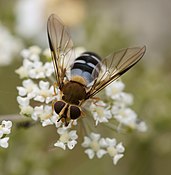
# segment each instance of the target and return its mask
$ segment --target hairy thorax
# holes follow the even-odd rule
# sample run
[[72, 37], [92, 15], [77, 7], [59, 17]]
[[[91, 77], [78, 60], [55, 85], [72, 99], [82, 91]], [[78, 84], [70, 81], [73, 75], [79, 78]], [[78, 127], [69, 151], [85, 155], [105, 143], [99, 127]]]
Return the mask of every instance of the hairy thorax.
[[80, 101], [85, 99], [86, 97], [86, 93], [85, 86], [77, 82], [71, 81], [70, 81], [64, 85], [62, 89], [63, 95], [62, 99], [68, 103], [74, 104], [78, 105], [80, 102]]

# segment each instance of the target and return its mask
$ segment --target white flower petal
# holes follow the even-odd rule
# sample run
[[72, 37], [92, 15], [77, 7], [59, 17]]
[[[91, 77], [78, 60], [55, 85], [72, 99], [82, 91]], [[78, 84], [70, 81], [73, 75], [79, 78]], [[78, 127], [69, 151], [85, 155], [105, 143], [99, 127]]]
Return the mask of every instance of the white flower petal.
[[4, 148], [7, 148], [9, 144], [8, 143], [9, 137], [5, 137], [5, 138], [0, 139], [0, 146]]
[[90, 135], [91, 139], [96, 141], [100, 139], [100, 134], [95, 133], [91, 133]]
[[58, 128], [57, 131], [58, 134], [63, 135], [66, 131], [67, 133], [67, 128], [65, 127], [60, 127], [62, 128]]
[[66, 145], [62, 142], [61, 141], [57, 141], [54, 145], [55, 146], [61, 148], [65, 150], [66, 149]]
[[0, 128], [0, 138], [2, 138], [3, 134], [3, 132]]
[[3, 128], [2, 130], [4, 134], [10, 134], [11, 133], [11, 129], [7, 128]]
[[23, 87], [17, 87], [18, 92], [20, 96], [25, 96], [27, 93], [26, 89]]
[[120, 159], [125, 155], [121, 154], [116, 154], [113, 159], [113, 164], [116, 165], [119, 159]]
[[45, 101], [46, 103], [47, 104], [51, 102], [56, 98], [54, 97], [47, 97]]
[[23, 65], [24, 67], [27, 71], [33, 68], [34, 64], [34, 63], [27, 59], [24, 59], [23, 61]]
[[54, 71], [53, 64], [52, 62], [46, 62], [44, 65], [44, 67], [45, 73], [47, 77], [51, 76]]
[[107, 147], [108, 145], [109, 144], [105, 141], [107, 140], [103, 138], [102, 137], [99, 141], [100, 146], [103, 147]]
[[56, 128], [62, 127], [60, 126], [63, 124], [61, 120], [59, 122], [58, 119], [55, 119], [57, 120], [52, 122], [55, 123]]
[[33, 111], [33, 106], [32, 108], [29, 104], [28, 106], [19, 106], [21, 111], [20, 112], [21, 115], [30, 116], [32, 115]]
[[28, 88], [26, 87], [30, 86], [34, 84], [32, 80], [31, 79], [26, 79], [28, 80], [24, 80], [22, 83], [25, 88]]
[[35, 101], [44, 102], [45, 100], [46, 99], [42, 96], [38, 95], [34, 98]]
[[16, 73], [19, 75], [20, 79], [27, 78], [28, 77], [28, 73], [27, 69], [23, 66], [21, 66], [21, 67], [15, 70], [15, 74]]
[[46, 82], [41, 80], [39, 83], [40, 88], [43, 90], [47, 90], [49, 87], [49, 82]]
[[50, 48], [48, 48], [43, 51], [43, 55], [48, 58], [51, 57], [51, 53]]
[[33, 54], [32, 53], [29, 57], [30, 60], [33, 61], [39, 61], [40, 58], [39, 55]]
[[111, 107], [107, 106], [107, 104], [102, 101], [99, 101], [99, 102], [95, 104], [93, 103], [91, 103], [90, 110], [91, 108], [91, 112], [96, 123], [97, 126], [99, 122], [100, 123], [104, 122], [102, 123], [108, 122], [108, 119], [112, 118], [112, 115], [110, 110], [108, 109]]
[[75, 140], [71, 140], [73, 141], [69, 141], [67, 144], [67, 145], [70, 150], [74, 148], [77, 143], [77, 141]]
[[53, 125], [53, 122], [49, 119], [44, 120], [42, 122], [42, 126], [44, 127], [49, 125]]
[[82, 146], [86, 148], [87, 147], [89, 147], [91, 143], [91, 139], [89, 137], [85, 136], [84, 137], [84, 143], [83, 141]]
[[76, 130], [73, 130], [69, 132], [69, 135], [72, 140], [74, 140], [78, 138], [78, 135], [76, 134]]
[[8, 120], [9, 121], [3, 120], [2, 122], [2, 126], [3, 124], [5, 128], [11, 128], [12, 126], [12, 122]]
[[95, 155], [94, 151], [91, 149], [87, 149], [86, 148], [85, 153], [88, 155], [89, 159], [93, 159], [93, 158]]
[[114, 95], [122, 91], [123, 91], [123, 90], [125, 86], [123, 82], [121, 81], [116, 81], [114, 82], [105, 88], [106, 94], [108, 96], [112, 98], [113, 98]]
[[116, 147], [118, 153], [123, 153], [125, 150], [124, 145], [123, 147], [122, 143], [119, 143]]
[[22, 106], [28, 106], [30, 102], [29, 100], [30, 99], [26, 97], [22, 97], [18, 96], [17, 98], [17, 102]]
[[31, 54], [34, 54], [39, 55], [41, 52], [41, 48], [37, 46], [32, 46], [28, 48], [30, 49], [29, 50]]
[[114, 138], [110, 139], [112, 138], [106, 138], [106, 142], [108, 145], [109, 146], [115, 146], [116, 144], [116, 139]]
[[148, 128], [145, 122], [142, 121], [138, 123], [137, 126], [137, 130], [141, 132], [146, 132]]
[[96, 154], [98, 158], [102, 158], [104, 154], [105, 155], [107, 152], [108, 151], [101, 149], [99, 151], [98, 150]]

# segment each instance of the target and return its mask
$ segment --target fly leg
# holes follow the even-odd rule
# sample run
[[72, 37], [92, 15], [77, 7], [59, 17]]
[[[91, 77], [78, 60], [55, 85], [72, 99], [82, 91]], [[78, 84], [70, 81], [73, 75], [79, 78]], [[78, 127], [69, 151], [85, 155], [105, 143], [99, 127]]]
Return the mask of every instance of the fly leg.
[[53, 86], [54, 90], [54, 96], [58, 95], [57, 94], [57, 91], [56, 90], [58, 86], [57, 82], [54, 82]]
[[[104, 105], [103, 103], [99, 97], [92, 97], [91, 99], [94, 105], [95, 104], [97, 106], [101, 107], [105, 107], [105, 103]], [[102, 102], [102, 103], [101, 104], [101, 102]]]
[[[62, 99], [62, 92], [63, 91], [59, 90], [58, 86], [59, 87], [56, 81], [53, 85], [54, 89], [54, 96], [58, 96], [59, 94], [59, 99]], [[58, 92], [57, 90], [58, 88]]]

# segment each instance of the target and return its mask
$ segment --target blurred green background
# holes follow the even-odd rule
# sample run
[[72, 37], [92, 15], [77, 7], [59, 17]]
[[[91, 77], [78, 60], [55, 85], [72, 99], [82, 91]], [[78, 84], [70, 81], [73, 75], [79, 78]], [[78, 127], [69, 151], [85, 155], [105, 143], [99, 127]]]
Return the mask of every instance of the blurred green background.
[[[128, 175], [158, 175], [162, 174], [167, 175], [171, 175], [171, 116], [170, 112], [171, 102], [171, 31], [171, 24], [169, 18], [171, 14], [171, 1], [167, 0], [145, 0], [141, 1], [133, 0], [126, 1], [126, 0], [53, 0], [0, 0], [0, 114], [1, 120], [5, 115], [18, 114], [19, 110], [16, 100], [17, 95], [16, 86], [21, 85], [21, 81], [13, 71], [21, 65], [20, 50], [31, 45], [37, 45], [43, 48], [47, 48], [48, 46], [46, 31], [46, 24], [49, 14], [54, 13], [61, 17], [71, 30], [71, 34], [76, 46], [82, 46], [89, 50], [95, 51], [104, 57], [114, 50], [120, 49], [126, 47], [147, 45], [147, 51], [143, 59], [130, 71], [124, 75], [122, 79], [126, 85], [126, 91], [134, 94], [134, 104], [133, 109], [137, 112], [138, 116], [146, 122], [149, 130], [145, 133], [130, 133], [126, 134], [118, 133], [113, 133], [117, 138], [124, 143], [126, 150], [125, 155], [115, 167], [108, 156], [98, 159], [89, 160], [79, 143], [75, 149], [71, 151], [64, 151], [60, 149], [53, 149], [52, 145], [56, 140], [56, 129], [52, 127], [46, 127], [36, 126], [29, 129], [16, 129], [14, 126], [10, 139], [10, 145], [8, 149], [0, 148], [0, 175], [76, 175], [80, 174], [85, 175], [92, 175], [96, 174], [101, 175], [107, 174]], [[4, 31], [8, 31], [12, 38], [6, 37]]]

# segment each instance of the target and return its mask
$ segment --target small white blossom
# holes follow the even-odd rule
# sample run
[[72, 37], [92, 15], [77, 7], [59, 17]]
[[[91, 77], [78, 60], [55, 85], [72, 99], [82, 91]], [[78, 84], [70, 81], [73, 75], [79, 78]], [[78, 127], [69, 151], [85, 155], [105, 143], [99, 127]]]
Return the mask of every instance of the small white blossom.
[[143, 121], [139, 121], [141, 122], [137, 122], [137, 130], [141, 132], [146, 132], [148, 128], [145, 122]]
[[35, 54], [35, 55], [39, 55], [41, 52], [41, 48], [35, 45], [30, 47], [29, 46], [29, 50], [32, 55]]
[[130, 94], [123, 92], [119, 92], [121, 93], [118, 93], [112, 96], [112, 99], [116, 102], [117, 100], [117, 103], [121, 103], [125, 106], [130, 105], [133, 103], [133, 96]]
[[99, 158], [101, 158], [103, 155], [108, 154], [112, 157], [113, 161], [114, 164], [116, 165], [118, 161], [122, 156], [123, 158], [123, 153], [125, 150], [125, 149], [122, 144], [122, 143], [117, 144], [116, 139], [105, 138], [101, 138], [100, 134], [91, 133], [90, 136], [91, 137], [84, 137], [84, 142], [82, 144], [83, 147], [88, 148], [85, 151], [85, 152], [91, 160], [95, 155]]
[[5, 137], [5, 138], [0, 139], [0, 146], [4, 148], [7, 148], [9, 146], [8, 141], [9, 141], [9, 137]]
[[49, 58], [51, 57], [51, 52], [50, 48], [48, 48], [44, 50], [42, 54], [46, 57]]
[[36, 46], [33, 46], [28, 49], [24, 49], [21, 53], [21, 57], [22, 56], [24, 60], [23, 61], [23, 66], [22, 66], [15, 71], [18, 75], [19, 73], [20, 78], [28, 78], [28, 77], [32, 79], [39, 79], [48, 77], [52, 75], [54, 71], [52, 62], [48, 62], [44, 63], [40, 60], [41, 53], [41, 49], [40, 48]]
[[84, 142], [82, 144], [83, 147], [88, 149], [85, 150], [85, 152], [88, 156], [90, 159], [94, 158], [95, 154], [98, 158], [101, 158], [105, 153], [106, 155], [106, 151], [103, 148], [103, 142], [101, 142], [100, 136], [101, 138], [100, 134], [92, 133], [91, 133], [89, 137], [85, 136], [84, 138]]
[[12, 122], [10, 121], [3, 120], [0, 126], [0, 147], [7, 148], [9, 144], [8, 143], [9, 137], [7, 137], [5, 136], [11, 133]]
[[46, 63], [43, 65], [44, 64], [40, 61], [35, 61], [32, 66], [28, 71], [28, 76], [33, 79], [38, 79], [45, 78], [51, 76], [54, 71], [53, 69], [52, 62]]
[[42, 106], [37, 106], [35, 107], [31, 117], [33, 118], [31, 119], [37, 120], [38, 118], [42, 121], [43, 121], [50, 118], [51, 116], [52, 118], [52, 107], [48, 105], [45, 106], [41, 105]]
[[45, 127], [46, 126], [55, 124], [56, 128], [57, 128], [61, 127], [62, 123], [61, 119], [60, 121], [58, 121], [59, 117], [58, 115], [54, 114], [49, 118], [44, 120], [42, 120], [42, 126]]
[[21, 79], [26, 78], [30, 77], [29, 76], [29, 71], [33, 66], [33, 62], [29, 61], [31, 60], [25, 59], [23, 61], [23, 66], [22, 66], [15, 71], [20, 77]]
[[123, 82], [118, 80], [119, 81], [116, 81], [111, 84], [105, 88], [106, 95], [113, 99], [114, 97], [115, 99], [115, 95], [121, 92], [122, 92], [125, 87], [124, 83]]
[[45, 78], [43, 64], [41, 61], [35, 61], [32, 68], [28, 70], [30, 71], [28, 73], [30, 78], [36, 79]]
[[10, 121], [3, 120], [1, 124], [1, 130], [3, 133], [4, 134], [10, 134], [11, 132], [12, 122]]
[[136, 129], [137, 125], [137, 115], [132, 109], [128, 108], [121, 108], [121, 109], [117, 111], [117, 114], [112, 108], [113, 115], [114, 113], [114, 118], [120, 123], [125, 125], [131, 128], [132, 129]]
[[112, 157], [114, 165], [116, 165], [119, 159], [123, 157], [123, 153], [125, 150], [125, 149], [122, 144], [122, 143], [117, 144], [116, 139], [114, 139], [106, 138], [105, 140], [106, 142], [106, 146], [107, 144], [106, 149], [108, 154]]
[[46, 62], [44, 65], [43, 70], [44, 68], [44, 73], [46, 77], [50, 77], [54, 72], [53, 63], [51, 62]]
[[31, 100], [27, 97], [22, 97], [18, 96], [17, 99], [18, 104], [19, 102], [20, 111], [21, 109], [20, 113], [21, 115], [30, 116], [31, 116], [31, 115], [33, 112], [33, 107], [29, 105], [30, 101]]
[[76, 138], [77, 140], [78, 136], [76, 133], [76, 130], [73, 130], [69, 131], [68, 127], [61, 127], [63, 128], [58, 128], [57, 131], [60, 136], [59, 140], [54, 144], [54, 146], [59, 147], [65, 150], [66, 149], [66, 145], [69, 149], [73, 149], [77, 143]]
[[93, 115], [94, 120], [96, 121], [96, 126], [98, 123], [107, 122], [108, 122], [108, 119], [112, 118], [112, 115], [110, 110], [108, 106], [107, 108], [107, 106], [103, 101], [99, 101], [96, 103], [91, 103], [90, 109]]
[[19, 93], [20, 96], [26, 96], [30, 99], [36, 96], [38, 90], [38, 86], [30, 79], [26, 79], [28, 80], [24, 80], [22, 83], [23, 87], [17, 87], [17, 89]]
[[54, 88], [52, 85], [51, 88], [49, 82], [46, 82], [41, 80], [39, 83], [39, 89], [37, 89], [37, 94], [35, 98], [33, 99], [36, 101], [48, 103], [52, 101], [54, 98]]
[[20, 106], [28, 106], [30, 102], [30, 99], [27, 97], [22, 97], [18, 96], [17, 98], [17, 102], [18, 102]]
[[21, 52], [21, 56], [25, 59], [29, 59], [31, 61], [39, 61], [40, 58], [39, 55], [41, 52], [41, 48], [37, 46], [32, 46], [30, 47], [28, 48], [30, 49], [23, 49]]

